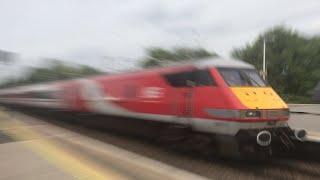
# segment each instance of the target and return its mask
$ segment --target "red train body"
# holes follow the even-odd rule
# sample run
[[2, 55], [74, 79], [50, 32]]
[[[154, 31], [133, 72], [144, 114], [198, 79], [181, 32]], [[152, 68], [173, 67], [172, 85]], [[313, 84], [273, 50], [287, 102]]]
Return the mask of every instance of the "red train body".
[[[130, 117], [170, 124], [180, 125], [189, 127], [195, 132], [207, 134], [216, 136], [214, 141], [218, 143], [230, 139], [236, 146], [235, 151], [249, 150], [251, 146], [269, 153], [272, 146], [271, 139], [278, 136], [280, 131], [284, 131], [288, 134], [292, 133], [287, 124], [289, 117], [289, 111], [287, 106], [281, 99], [259, 76], [253, 66], [241, 61], [233, 60], [210, 59], [196, 62], [128, 73], [83, 78], [79, 79], [19, 87], [0, 90], [0, 103], [18, 104], [26, 106], [42, 107], [82, 112], [91, 112], [108, 115]], [[226, 151], [226, 146], [220, 145], [220, 151]], [[238, 137], [243, 137], [240, 141]]]

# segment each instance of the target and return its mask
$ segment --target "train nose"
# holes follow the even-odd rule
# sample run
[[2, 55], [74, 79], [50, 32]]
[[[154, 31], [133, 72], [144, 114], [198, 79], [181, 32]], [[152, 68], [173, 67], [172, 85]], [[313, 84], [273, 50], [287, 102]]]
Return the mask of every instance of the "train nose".
[[257, 143], [261, 146], [268, 146], [271, 142], [271, 133], [268, 131], [260, 131], [262, 132], [258, 133], [257, 138]]
[[306, 136], [306, 130], [299, 128], [300, 129], [295, 129], [294, 132], [295, 137], [299, 140], [302, 141], [304, 141], [304, 137]]

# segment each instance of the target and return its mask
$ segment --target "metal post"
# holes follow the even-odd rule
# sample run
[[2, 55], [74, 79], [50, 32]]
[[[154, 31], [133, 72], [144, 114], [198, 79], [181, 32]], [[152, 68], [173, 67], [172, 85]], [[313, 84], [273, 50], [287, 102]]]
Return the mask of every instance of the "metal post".
[[266, 63], [265, 56], [265, 52], [266, 42], [264, 37], [263, 42], [263, 79], [266, 80]]

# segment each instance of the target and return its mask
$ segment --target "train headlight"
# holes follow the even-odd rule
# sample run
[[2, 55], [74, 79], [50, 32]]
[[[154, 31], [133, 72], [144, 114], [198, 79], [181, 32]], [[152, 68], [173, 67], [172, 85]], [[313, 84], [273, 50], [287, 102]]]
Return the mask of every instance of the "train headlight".
[[261, 111], [250, 110], [245, 112], [245, 117], [256, 117], [260, 118], [261, 116]]

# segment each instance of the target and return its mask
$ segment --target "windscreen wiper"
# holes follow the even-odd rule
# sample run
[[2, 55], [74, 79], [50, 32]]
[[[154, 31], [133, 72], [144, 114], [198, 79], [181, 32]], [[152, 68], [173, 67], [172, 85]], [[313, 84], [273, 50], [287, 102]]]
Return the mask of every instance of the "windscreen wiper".
[[244, 84], [249, 86], [252, 85], [252, 84], [246, 76], [240, 71], [239, 73], [241, 80]]
[[253, 81], [258, 87], [260, 87], [262, 86], [251, 77], [246, 74], [247, 73], [241, 72], [241, 76], [242, 75], [250, 82], [251, 86]]

